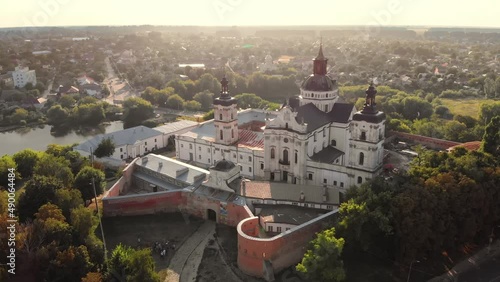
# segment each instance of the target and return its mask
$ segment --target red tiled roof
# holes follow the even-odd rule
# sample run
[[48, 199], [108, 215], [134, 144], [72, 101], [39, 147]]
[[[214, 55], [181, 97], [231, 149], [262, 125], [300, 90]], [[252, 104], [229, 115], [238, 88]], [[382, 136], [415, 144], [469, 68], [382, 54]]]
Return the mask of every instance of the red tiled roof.
[[263, 149], [264, 147], [264, 139], [262, 135], [249, 130], [240, 129], [238, 132], [239, 132], [239, 139], [237, 144], [239, 148], [240, 147], [257, 148]]
[[245, 183], [245, 196], [253, 198], [268, 199], [272, 198], [271, 191], [270, 183], [268, 182], [262, 182], [250, 181]]

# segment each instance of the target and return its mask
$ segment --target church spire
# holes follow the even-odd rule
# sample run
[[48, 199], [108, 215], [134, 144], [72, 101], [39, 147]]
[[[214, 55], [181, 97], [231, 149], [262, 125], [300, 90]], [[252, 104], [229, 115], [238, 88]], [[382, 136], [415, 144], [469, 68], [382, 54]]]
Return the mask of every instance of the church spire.
[[326, 59], [323, 53], [322, 42], [321, 42], [317, 57], [313, 59], [313, 71], [314, 75], [326, 75], [327, 71], [327, 63], [328, 59]]
[[362, 112], [365, 113], [375, 113], [377, 112], [376, 108], [376, 104], [375, 99], [377, 92], [374, 85], [373, 80], [372, 80], [369, 87], [368, 88], [365, 92], [366, 94], [366, 99]]

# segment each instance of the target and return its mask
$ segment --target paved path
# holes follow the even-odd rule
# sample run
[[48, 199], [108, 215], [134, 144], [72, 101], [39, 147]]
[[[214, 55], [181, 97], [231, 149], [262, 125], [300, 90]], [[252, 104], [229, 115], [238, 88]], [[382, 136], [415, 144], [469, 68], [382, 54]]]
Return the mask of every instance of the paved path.
[[199, 265], [203, 256], [204, 249], [209, 239], [212, 239], [215, 231], [215, 223], [211, 221], [205, 221], [195, 233], [182, 244], [175, 254], [170, 263], [169, 269], [170, 273], [164, 282], [191, 282], [196, 280]]

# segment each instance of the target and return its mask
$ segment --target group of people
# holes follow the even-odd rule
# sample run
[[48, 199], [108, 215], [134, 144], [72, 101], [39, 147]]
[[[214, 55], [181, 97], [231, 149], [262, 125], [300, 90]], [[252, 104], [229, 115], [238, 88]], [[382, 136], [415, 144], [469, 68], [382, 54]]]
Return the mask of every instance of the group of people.
[[164, 246], [163, 245], [163, 244], [157, 241], [158, 242], [155, 242], [153, 249], [154, 251], [160, 254], [161, 259], [163, 259], [166, 257], [167, 253], [167, 249], [170, 248], [170, 249], [175, 250], [175, 244], [169, 244], [171, 243], [167, 240]]

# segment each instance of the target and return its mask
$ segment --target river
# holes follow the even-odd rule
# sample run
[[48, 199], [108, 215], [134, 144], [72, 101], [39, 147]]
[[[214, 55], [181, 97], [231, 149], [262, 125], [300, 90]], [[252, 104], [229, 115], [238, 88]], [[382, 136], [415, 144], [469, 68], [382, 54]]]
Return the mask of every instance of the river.
[[96, 135], [117, 131], [123, 129], [123, 122], [119, 121], [115, 121], [107, 124], [85, 129], [73, 130], [67, 132], [51, 133], [52, 126], [44, 125], [32, 128], [27, 127], [8, 132], [0, 132], [0, 157], [6, 154], [11, 155], [26, 148], [30, 148], [35, 150], [44, 151], [49, 144], [53, 144], [68, 145], [76, 143], [80, 143]]

